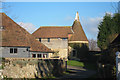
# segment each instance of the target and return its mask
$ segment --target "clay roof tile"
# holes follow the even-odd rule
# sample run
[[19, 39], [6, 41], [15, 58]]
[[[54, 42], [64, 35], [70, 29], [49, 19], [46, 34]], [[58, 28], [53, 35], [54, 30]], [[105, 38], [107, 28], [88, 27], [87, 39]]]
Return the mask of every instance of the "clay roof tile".
[[52, 52], [51, 49], [50, 49], [43, 44], [36, 40], [35, 41], [35, 37], [33, 36], [23, 28], [19, 25], [16, 23], [9, 17], [4, 13], [0, 13], [0, 20], [1, 18], [0, 23], [0, 28], [3, 27], [5, 28], [1, 29], [0, 30], [0, 44], [1, 42], [0, 46], [9, 46], [24, 47], [30, 47], [30, 51], [34, 51], [47, 52]]

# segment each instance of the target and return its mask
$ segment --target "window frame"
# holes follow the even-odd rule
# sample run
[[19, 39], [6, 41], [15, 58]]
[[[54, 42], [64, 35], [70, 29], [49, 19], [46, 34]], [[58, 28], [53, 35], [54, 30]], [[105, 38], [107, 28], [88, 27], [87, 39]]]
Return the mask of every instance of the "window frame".
[[14, 49], [12, 48], [10, 48], [10, 53], [14, 53]]
[[37, 58], [42, 58], [42, 54], [37, 54]]
[[50, 38], [48, 38], [48, 42], [50, 42]]
[[27, 51], [29, 51], [28, 47], [26, 50]]
[[41, 42], [41, 38], [39, 38], [40, 43]]
[[10, 54], [14, 54], [18, 53], [18, 49], [16, 48], [10, 48]]
[[43, 54], [43, 58], [48, 58], [48, 55], [47, 54]]
[[17, 48], [14, 48], [14, 53], [17, 53], [18, 52]]
[[62, 38], [62, 40], [67, 40], [67, 38]]
[[[32, 53], [32, 58], [37, 58], [36, 57], [36, 54], [33, 54]], [[35, 57], [33, 56], [35, 55]]]

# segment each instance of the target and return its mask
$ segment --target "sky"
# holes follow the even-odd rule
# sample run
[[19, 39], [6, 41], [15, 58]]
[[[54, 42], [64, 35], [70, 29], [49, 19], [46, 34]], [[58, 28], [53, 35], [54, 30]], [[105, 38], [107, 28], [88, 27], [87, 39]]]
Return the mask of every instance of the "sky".
[[106, 12], [112, 15], [116, 12], [117, 2], [3, 2], [2, 4], [3, 10], [1, 11], [7, 14], [7, 15], [17, 23], [27, 30], [28, 32], [32, 33], [36, 30], [41, 26], [72, 26], [73, 23], [75, 18], [76, 12], [78, 11], [81, 24], [86, 35], [88, 39], [93, 39], [97, 40], [98, 28], [99, 23], [101, 22]]
[[120, 0], [3, 0], [1, 1], [12, 2], [118, 2]]

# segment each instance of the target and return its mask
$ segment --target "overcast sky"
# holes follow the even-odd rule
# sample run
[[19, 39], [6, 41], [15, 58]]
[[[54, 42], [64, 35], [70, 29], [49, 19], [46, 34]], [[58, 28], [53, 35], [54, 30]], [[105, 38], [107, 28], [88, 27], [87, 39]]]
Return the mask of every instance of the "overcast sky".
[[109, 13], [113, 15], [115, 13], [115, 9], [117, 6], [117, 2], [6, 2], [1, 5], [6, 8], [3, 9], [3, 13], [4, 12], [17, 23], [23, 27], [29, 32], [31, 33], [33, 32], [41, 26], [72, 26], [72, 25], [74, 21], [75, 15], [77, 11], [79, 12], [79, 16], [81, 24], [88, 39], [94, 38], [92, 39], [97, 39], [98, 28], [97, 27], [101, 20], [102, 22], [103, 16], [106, 14], [104, 13]]

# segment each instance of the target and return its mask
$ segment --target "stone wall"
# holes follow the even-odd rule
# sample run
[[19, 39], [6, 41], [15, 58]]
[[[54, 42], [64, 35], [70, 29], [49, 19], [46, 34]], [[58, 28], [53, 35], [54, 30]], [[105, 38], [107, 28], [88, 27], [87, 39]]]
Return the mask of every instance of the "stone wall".
[[[48, 39], [41, 39], [41, 43], [42, 43], [48, 47], [49, 48], [55, 51], [56, 52], [58, 52], [58, 56], [61, 58], [66, 58], [67, 60], [68, 56], [68, 39], [66, 37], [65, 39], [59, 38], [50, 38], [50, 42], [48, 42]], [[35, 39], [38, 40], [40, 39]], [[54, 56], [54, 55], [53, 54], [53, 56]]]
[[40, 59], [30, 58], [32, 59], [28, 58], [20, 58], [22, 59], [18, 58], [8, 58], [4, 60], [3, 59], [4, 64], [3, 75], [6, 76], [8, 77], [6, 78], [38, 78], [47, 77], [56, 76], [60, 76], [65, 70], [65, 66], [66, 68], [65, 63], [65, 61], [64, 60], [56, 59]]

